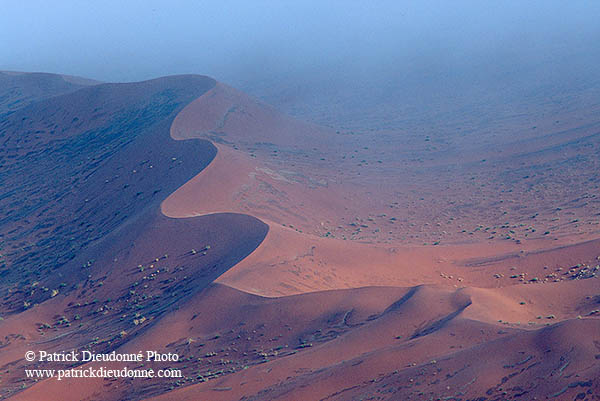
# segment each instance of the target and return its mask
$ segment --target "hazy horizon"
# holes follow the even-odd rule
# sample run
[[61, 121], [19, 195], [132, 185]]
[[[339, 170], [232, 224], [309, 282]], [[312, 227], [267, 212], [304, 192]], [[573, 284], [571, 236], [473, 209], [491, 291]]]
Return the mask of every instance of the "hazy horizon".
[[594, 52], [593, 57], [598, 57], [598, 47], [593, 45], [600, 36], [600, 3], [540, 1], [532, 2], [484, 2], [465, 1], [449, 3], [437, 1], [411, 2], [304, 2], [201, 2], [179, 1], [173, 2], [147, 1], [87, 3], [74, 1], [55, 2], [50, 8], [42, 0], [4, 4], [0, 27], [3, 37], [12, 39], [3, 42], [0, 70], [55, 72], [82, 76], [103, 81], [136, 81], [167, 75], [189, 73], [209, 75], [231, 83], [269, 79], [302, 79], [303, 75], [320, 74], [326, 76], [357, 77], [379, 74], [403, 76], [421, 69], [435, 74], [440, 70], [454, 71], [469, 66], [513, 68], [539, 62], [555, 62], [586, 50]]
[[0, 70], [31, 71], [67, 74], [109, 82], [138, 81], [176, 74], [198, 74], [210, 76], [262, 99], [288, 113], [323, 124], [351, 123], [359, 110], [382, 119], [412, 119], [425, 112], [431, 118], [434, 110], [474, 110], [484, 99], [500, 108], [509, 105], [515, 110], [524, 99], [551, 92], [563, 102], [575, 93], [597, 93], [600, 87], [600, 47], [596, 44], [600, 36], [600, 3], [547, 1], [519, 2], [434, 1], [416, 2], [320, 2], [230, 1], [225, 3], [180, 1], [173, 2], [145, 1], [86, 3], [64, 0], [47, 7], [41, 0], [7, 4], [0, 20], [0, 31], [4, 37], [15, 39], [2, 44]]

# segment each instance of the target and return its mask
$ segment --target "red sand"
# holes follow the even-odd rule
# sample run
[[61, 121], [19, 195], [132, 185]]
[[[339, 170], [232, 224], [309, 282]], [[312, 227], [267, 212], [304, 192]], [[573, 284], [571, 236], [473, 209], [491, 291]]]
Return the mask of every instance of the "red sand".
[[[275, 223], [283, 221], [281, 215], [266, 206], [274, 203], [269, 194], [263, 196], [263, 201], [246, 202], [250, 194], [260, 192], [253, 187], [252, 162], [256, 171], [262, 160], [247, 158], [242, 165], [239, 155], [225, 145], [221, 145], [213, 168], [203, 172], [163, 203], [163, 212], [175, 217], [213, 211], [209, 205], [225, 206], [261, 217], [270, 224], [270, 230], [265, 240], [253, 254], [219, 278], [218, 282], [255, 294], [277, 296], [340, 288], [353, 288], [374, 285], [408, 286], [427, 283], [463, 288], [457, 293], [469, 299], [469, 306], [460, 315], [470, 320], [451, 323], [468, 333], [472, 332], [461, 347], [470, 349], [481, 342], [486, 344], [491, 338], [481, 337], [471, 325], [475, 322], [520, 330], [529, 330], [557, 320], [595, 315], [594, 297], [598, 287], [596, 279], [584, 281], [573, 280], [584, 267], [570, 268], [579, 264], [594, 266], [600, 251], [597, 241], [560, 245], [574, 242], [572, 238], [527, 240], [515, 249], [514, 244], [491, 241], [435, 247], [391, 245], [382, 246], [314, 237]], [[318, 399], [337, 394], [339, 399], [354, 399], [359, 393], [344, 394], [344, 383], [368, 382], [374, 372], [365, 368], [360, 376], [346, 372], [338, 372], [327, 378], [327, 383], [316, 388], [310, 372], [352, 358], [337, 341], [331, 341], [325, 349], [318, 349], [319, 358], [310, 351], [306, 357], [290, 357], [272, 362], [278, 366], [256, 368], [210, 383], [199, 384], [179, 392], [180, 399], [232, 399], [256, 393], [257, 399], [272, 399], [274, 393], [283, 399]], [[375, 359], [382, 358], [389, 342], [378, 340], [385, 331], [380, 327], [367, 327], [354, 334], [359, 340], [350, 347], [355, 356], [363, 354]], [[311, 213], [298, 214], [312, 220], [319, 215], [323, 221], [329, 217], [327, 207], [312, 207], [315, 197], [306, 190], [294, 192], [287, 204], [311, 204]], [[471, 386], [471, 396], [484, 394], [496, 382], [501, 382], [503, 372], [490, 367], [480, 368], [486, 385]], [[417, 304], [415, 314], [436, 311], [441, 314], [448, 302], [426, 299]], [[268, 176], [270, 193], [289, 194], [294, 186], [283, 178], [278, 180]], [[570, 384], [568, 379], [534, 391], [539, 395], [557, 393]], [[221, 201], [199, 196], [203, 188], [210, 188], [209, 193], [218, 193], [218, 189], [233, 196]], [[428, 342], [427, 351], [420, 349], [419, 357], [440, 356], [445, 353]], [[174, 125], [180, 138], [195, 135], [191, 124], [187, 126], [188, 136], [182, 133], [186, 128], [180, 119]], [[323, 189], [334, 200], [347, 189], [342, 186]], [[242, 133], [233, 129], [233, 143], [243, 142]], [[375, 339], [370, 350], [381, 349], [374, 357], [366, 346], [370, 337]], [[398, 391], [409, 400], [406, 390], [396, 389], [390, 399], [398, 399]], [[519, 152], [536, 149], [535, 142], [531, 142]], [[192, 116], [182, 113], [178, 118], [198, 122]], [[489, 352], [497, 343], [477, 346]], [[453, 393], [441, 387], [430, 394]], [[532, 380], [532, 373], [519, 383], [524, 385]], [[235, 176], [234, 170], [245, 172], [232, 180], [226, 175]], [[264, 141], [277, 141], [275, 137], [260, 136]], [[516, 390], [503, 395], [510, 398], [520, 392]], [[307, 219], [296, 219], [295, 224], [300, 227]], [[570, 386], [569, 393], [578, 394], [575, 386]], [[405, 368], [395, 358], [396, 368]], [[595, 377], [594, 373], [585, 373], [587, 379]], [[219, 171], [227, 177], [219, 181]], [[583, 334], [569, 331], [571, 337]], [[470, 386], [465, 377], [461, 385]], [[515, 343], [525, 341], [516, 336]], [[255, 132], [251, 122], [248, 131]], [[580, 369], [586, 365], [577, 360]], [[401, 324], [410, 324], [406, 317]]]
[[[590, 182], [588, 161], [565, 171], [562, 156], [591, 150], [579, 144], [594, 140], [585, 129], [529, 135], [525, 144], [495, 143], [504, 153], [486, 165], [479, 157], [495, 158], [489, 148], [471, 154], [469, 173], [449, 167], [457, 155], [443, 152], [431, 158], [431, 149], [403, 137], [404, 146], [386, 137], [354, 137], [300, 122], [218, 82], [176, 114], [168, 132], [158, 129], [154, 144], [135, 145], [140, 152], [159, 146], [162, 152], [151, 159], [158, 169], [175, 149], [196, 147], [203, 155], [196, 160], [184, 152], [172, 160], [185, 160], [186, 172], [157, 177], [170, 188], [135, 214], [134, 224], [124, 224], [61, 271], [80, 278], [84, 285], [0, 321], [0, 334], [6, 341], [0, 362], [6, 368], [16, 363], [7, 377], [13, 389], [20, 383], [13, 370], [23, 368], [22, 353], [33, 346], [58, 348], [88, 346], [125, 352], [149, 349], [179, 353], [185, 360], [171, 365], [184, 371], [182, 380], [43, 380], [12, 396], [22, 400], [139, 399], [173, 400], [452, 399], [520, 400], [525, 399], [597, 399], [600, 389], [599, 267], [600, 249], [593, 187], [587, 193], [569, 194], [565, 182]], [[123, 88], [124, 104], [184, 78]], [[524, 175], [538, 163], [545, 163], [547, 175], [538, 176], [534, 184], [514, 179], [508, 165], [522, 162], [516, 174]], [[61, 311], [71, 322], [76, 308], [82, 308], [82, 327], [67, 326], [51, 314]], [[79, 272], [81, 263], [93, 257], [100, 268]], [[51, 319], [60, 321], [52, 330], [32, 326]], [[216, 157], [204, 140], [215, 142]], [[120, 88], [116, 85], [103, 87], [107, 94]], [[51, 335], [57, 338], [49, 343], [39, 343]], [[141, 304], [137, 316], [129, 308]], [[48, 281], [57, 286], [63, 277]], [[95, 298], [108, 301], [86, 304]], [[65, 131], [66, 139], [78, 132]], [[65, 97], [65, 108], [74, 102]]]

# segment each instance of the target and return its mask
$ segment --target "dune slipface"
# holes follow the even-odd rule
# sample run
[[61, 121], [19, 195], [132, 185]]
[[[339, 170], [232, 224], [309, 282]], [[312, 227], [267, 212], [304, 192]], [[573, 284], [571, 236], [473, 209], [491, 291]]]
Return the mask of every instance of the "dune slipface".
[[[205, 140], [173, 141], [169, 135], [170, 122], [182, 105], [213, 86], [215, 82], [206, 77], [184, 76], [133, 84], [100, 84], [31, 104], [13, 112], [3, 120], [4, 165], [3, 240], [9, 245], [22, 241], [31, 245], [3, 253], [3, 320], [0, 326], [7, 350], [2, 356], [2, 364], [23, 367], [22, 354], [29, 349], [56, 350], [85, 347], [91, 342], [106, 350], [119, 348], [119, 332], [132, 334], [144, 331], [149, 323], [179, 306], [256, 248], [266, 234], [266, 225], [251, 217], [231, 213], [184, 219], [167, 218], [159, 212], [159, 205], [166, 196], [209, 164], [216, 154], [216, 148]], [[17, 371], [14, 375], [3, 375], [3, 397], [22, 389], [23, 375]], [[152, 286], [145, 283], [142, 291], [134, 288], [149, 280], [156, 284], [155, 295], [150, 294]], [[171, 276], [158, 281], [160, 274]], [[26, 199], [26, 204], [20, 204], [19, 199]], [[76, 319], [78, 328], [72, 329]]]
[[[461, 137], [424, 145], [421, 138], [378, 132], [360, 135], [302, 123], [224, 84], [202, 76], [178, 76], [131, 84], [80, 83], [43, 75], [50, 82], [42, 93], [25, 88], [0, 122], [4, 194], [0, 199], [2, 252], [1, 397], [25, 400], [189, 400], [446, 399], [451, 400], [596, 399], [600, 390], [599, 233], [594, 214], [597, 199], [590, 191], [574, 198], [554, 180], [570, 181], [575, 189], [593, 181], [594, 150], [598, 145], [593, 122], [529, 133], [517, 141], [475, 143]], [[179, 361], [150, 361], [144, 368], [180, 370], [181, 378], [33, 380], [23, 376], [24, 369], [39, 365], [22, 359], [26, 351], [67, 349], [128, 353], [147, 350], [180, 355]], [[123, 367], [118, 362], [75, 363], [76, 368]], [[562, 156], [581, 152], [567, 170]]]

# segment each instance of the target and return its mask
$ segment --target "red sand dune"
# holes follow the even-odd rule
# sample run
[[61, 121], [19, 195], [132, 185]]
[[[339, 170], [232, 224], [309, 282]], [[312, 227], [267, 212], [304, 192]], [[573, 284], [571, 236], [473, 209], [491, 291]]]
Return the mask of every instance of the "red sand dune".
[[[572, 180], [574, 188], [593, 179], [586, 172], [572, 178], [560, 155], [594, 150], [596, 136], [587, 134], [591, 126], [547, 135], [531, 134], [517, 152], [514, 142], [494, 144], [505, 151], [489, 165], [477, 160], [483, 153], [475, 152], [465, 165], [470, 173], [452, 167], [453, 153], [430, 158], [431, 147], [406, 139], [353, 136], [299, 122], [227, 86], [204, 77], [173, 77], [141, 83], [98, 85], [17, 109], [3, 125], [11, 129], [1, 139], [11, 150], [9, 184], [16, 194], [32, 194], [46, 202], [33, 186], [18, 187], [25, 159], [51, 143], [49, 134], [89, 156], [69, 185], [77, 185], [75, 195], [56, 189], [57, 204], [46, 212], [52, 219], [28, 213], [25, 228], [12, 221], [14, 197], [0, 204], [9, 217], [2, 232], [16, 248], [20, 238], [45, 238], [47, 226], [65, 237], [95, 235], [92, 242], [70, 242], [83, 248], [40, 283], [32, 271], [23, 284], [6, 287], [3, 310], [9, 312], [0, 325], [3, 397], [26, 400], [74, 400], [393, 399], [515, 400], [526, 399], [598, 399], [600, 347], [598, 265], [600, 250], [592, 190], [573, 196], [551, 180]], [[23, 353], [30, 349], [90, 348], [99, 351], [135, 352], [143, 348], [177, 353], [184, 359], [175, 363], [152, 363], [153, 368], [177, 367], [185, 374], [180, 380], [44, 380], [36, 383], [22, 379]], [[136, 132], [109, 147], [79, 147], [83, 135], [100, 135], [121, 130]], [[66, 170], [39, 169], [32, 172], [48, 180], [68, 176]], [[30, 250], [27, 255], [46, 264], [47, 254]], [[580, 171], [596, 162], [590, 157], [573, 166]], [[544, 164], [548, 175], [530, 173], [537, 164]], [[14, 251], [8, 261], [17, 264], [21, 253]], [[517, 161], [525, 163], [512, 170], [506, 167]]]
[[[316, 140], [323, 143], [331, 142], [330, 138], [325, 137], [323, 128], [298, 121], [282, 114], [270, 106], [248, 96], [222, 83], [217, 83], [214, 87], [184, 108], [175, 119], [171, 128], [171, 136], [177, 140], [203, 137], [219, 143], [234, 144], [249, 146], [256, 144], [265, 143], [298, 148], [306, 148], [310, 142]], [[300, 134], [304, 140], [297, 141]]]
[[[5, 185], [11, 190], [3, 198], [3, 236], [10, 248], [3, 255], [2, 269], [7, 281], [3, 289], [2, 319], [0, 329], [3, 334], [1, 364], [8, 368], [3, 375], [2, 397], [24, 389], [23, 368], [37, 366], [23, 361], [24, 350], [50, 349], [55, 350], [85, 347], [107, 350], [128, 339], [119, 332], [135, 336], [156, 318], [199, 291], [254, 249], [264, 238], [268, 227], [253, 217], [236, 214], [222, 214], [184, 219], [169, 219], [158, 212], [160, 202], [172, 191], [189, 179], [213, 159], [216, 149], [205, 140], [178, 142], [169, 139], [168, 127], [177, 110], [177, 103], [194, 97], [211, 87], [215, 82], [205, 77], [184, 76], [133, 84], [102, 84], [39, 102], [16, 111], [3, 123], [10, 128], [3, 131], [4, 144], [12, 148], [16, 157], [7, 157]], [[44, 208], [26, 207], [14, 209], [20, 197]], [[61, 127], [60, 132], [35, 129], [52, 124]], [[92, 110], [99, 118], [78, 119]], [[40, 163], [25, 164], [41, 156]], [[23, 125], [32, 127], [23, 133]], [[40, 252], [52, 246], [52, 252]]]
[[[510, 244], [495, 242], [445, 246], [434, 248], [372, 245], [318, 238], [281, 225], [281, 215], [269, 209], [268, 194], [262, 202], [247, 202], [250, 193], [259, 191], [253, 188], [252, 159], [246, 157], [243, 168], [238, 169], [240, 158], [229, 148], [217, 159], [213, 169], [201, 173], [163, 203], [163, 213], [180, 217], [213, 211], [214, 205], [225, 206], [259, 216], [269, 223], [271, 227], [266, 239], [253, 254], [222, 276], [218, 281], [252, 293], [270, 296], [296, 294], [329, 289], [384, 285], [408, 286], [423, 283], [434, 283], [454, 287], [467, 287], [457, 292], [469, 299], [469, 306], [460, 314], [468, 320], [451, 321], [467, 333], [476, 331], [466, 321], [526, 331], [555, 320], [595, 315], [594, 295], [598, 287], [596, 280], [577, 281], [586, 276], [593, 277], [599, 251], [597, 241], [573, 243], [571, 236], [559, 241], [541, 239], [521, 242], [517, 250]], [[342, 384], [351, 376], [353, 383], [358, 379], [350, 373], [322, 374], [332, 378], [319, 392], [306, 384], [313, 379], [306, 373], [306, 383], [299, 379], [286, 386], [286, 382], [301, 372], [316, 370], [325, 366], [337, 366], [331, 356], [351, 358], [333, 341], [326, 345], [331, 349], [320, 349], [319, 356], [289, 357], [275, 361], [276, 367], [259, 367], [219, 380], [211, 386], [210, 381], [179, 391], [183, 399], [209, 398], [214, 399], [230, 399], [256, 393], [258, 399], [269, 399], [280, 391], [282, 398], [319, 399], [343, 390]], [[204, 130], [209, 129], [198, 122], [208, 115], [190, 107], [176, 118], [172, 135], [176, 138], [206, 135], [181, 120], [192, 121]], [[355, 334], [360, 340], [350, 348], [359, 355], [382, 349], [377, 355], [382, 355], [387, 344], [379, 342], [370, 349], [361, 348], [371, 337], [378, 338], [383, 329], [368, 327]], [[231, 170], [244, 172], [234, 180], [224, 179], [227, 195], [216, 201], [201, 195], [201, 188], [218, 189], [219, 173], [232, 175]], [[267, 180], [272, 193], [289, 195], [298, 185], [269, 177], [262, 178]], [[427, 299], [417, 304], [419, 314], [431, 310], [441, 313], [449, 302]], [[293, 192], [288, 203], [309, 204], [316, 198], [305, 189]], [[561, 392], [560, 385], [573, 389], [572, 383], [564, 381], [535, 391], [539, 396]], [[319, 216], [325, 221], [329, 216], [325, 206], [337, 207], [331, 204], [319, 202], [320, 207], [311, 207], [310, 218]], [[349, 190], [343, 186], [330, 186], [323, 190], [333, 200]], [[233, 146], [248, 141], [234, 124], [230, 130]], [[445, 353], [429, 344], [425, 348], [432, 353], [420, 350], [420, 356], [439, 356]], [[477, 344], [476, 333], [472, 333], [461, 347], [470, 348]], [[499, 373], [490, 368], [488, 383], [503, 381]], [[483, 396], [490, 389], [474, 385], [471, 396]], [[276, 142], [278, 138], [265, 129], [261, 140]], [[207, 119], [225, 120], [225, 113], [221, 110]], [[390, 399], [404, 398], [409, 394], [398, 389]], [[514, 397], [519, 391], [499, 395], [492, 391], [493, 397]], [[265, 161], [264, 157], [253, 162], [255, 171]], [[520, 147], [521, 151], [540, 149], [533, 144], [533, 148]], [[344, 399], [354, 399], [358, 394], [352, 396], [339, 396]], [[248, 131], [257, 132], [250, 122]], [[497, 289], [481, 289], [468, 287], [491, 287]], [[410, 320], [403, 320], [400, 326], [409, 324]], [[485, 345], [490, 338], [479, 339]], [[586, 365], [578, 360], [578, 369]], [[570, 330], [568, 336], [580, 335]], [[586, 373], [587, 381], [595, 375]], [[588, 334], [593, 336], [594, 329], [590, 327]], [[521, 385], [531, 380], [528, 375]], [[437, 395], [444, 393], [440, 385]], [[301, 227], [303, 220], [294, 222]], [[519, 334], [514, 341], [522, 341]]]
[[[353, 317], [354, 309], [350, 309], [343, 315], [348, 327], [329, 341], [321, 342], [318, 336], [312, 337], [311, 347], [281, 358], [273, 355], [273, 343], [264, 348], [269, 361], [221, 378], [188, 387], [156, 399], [206, 399], [223, 400], [243, 398], [248, 399], [321, 399], [329, 397], [340, 399], [354, 399], [377, 392], [385, 399], [412, 399], [421, 391], [433, 397], [456, 396], [462, 390], [472, 399], [494, 395], [488, 399], [513, 399], [516, 393], [555, 394], [568, 387], [569, 394], [579, 394], [578, 386], [567, 387], [581, 381], [585, 392], [599, 370], [589, 368], [598, 350], [594, 345], [594, 333], [598, 329], [597, 320], [568, 321], [566, 329], [560, 324], [532, 331], [482, 323], [463, 317], [462, 308], [470, 309], [468, 297], [439, 297], [444, 293], [432, 288], [420, 288], [397, 301], [364, 322], [357, 320], [348, 323], [347, 316]], [[276, 318], [265, 330], [271, 335], [303, 322], [302, 316], [283, 308], [268, 315]], [[322, 318], [321, 329], [315, 332], [309, 323], [304, 326], [314, 334], [326, 335], [331, 333], [332, 323], [338, 323], [344, 309]], [[346, 290], [356, 303], [366, 295], [376, 298], [385, 296], [391, 289], [374, 288], [357, 290]], [[256, 327], [251, 314], [245, 313], [242, 319], [250, 328]], [[332, 301], [329, 293], [319, 293], [321, 305]], [[557, 374], [571, 364], [573, 370], [563, 376]], [[545, 375], [554, 371], [557, 379], [544, 379]], [[379, 391], [383, 379], [390, 391]], [[304, 305], [294, 297], [289, 297], [290, 302]], [[529, 371], [515, 379], [513, 373], [522, 374], [525, 367]], [[578, 344], [579, 350], [570, 349], [571, 344]], [[235, 359], [235, 355], [227, 352], [226, 357]], [[508, 376], [513, 380], [504, 386]], [[298, 297], [309, 298], [311, 293]], [[502, 391], [510, 390], [503, 398]], [[282, 327], [280, 322], [289, 322]]]

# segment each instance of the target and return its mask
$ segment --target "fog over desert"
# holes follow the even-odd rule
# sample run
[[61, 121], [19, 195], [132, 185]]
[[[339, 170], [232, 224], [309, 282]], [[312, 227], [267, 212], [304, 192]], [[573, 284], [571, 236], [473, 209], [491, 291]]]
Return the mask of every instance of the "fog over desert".
[[0, 400], [150, 400], [173, 401], [236, 400], [445, 400], [462, 401], [545, 400], [600, 400], [600, 23], [600, 4], [582, 1], [425, 2], [307, 1], [165, 1], [45, 2], [30, 0], [3, 4], [0, 21], [0, 155]]

